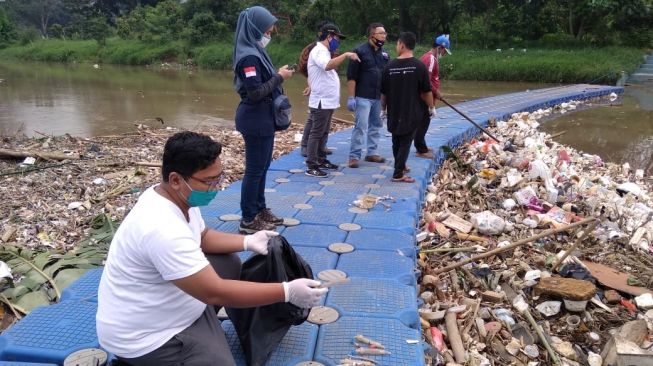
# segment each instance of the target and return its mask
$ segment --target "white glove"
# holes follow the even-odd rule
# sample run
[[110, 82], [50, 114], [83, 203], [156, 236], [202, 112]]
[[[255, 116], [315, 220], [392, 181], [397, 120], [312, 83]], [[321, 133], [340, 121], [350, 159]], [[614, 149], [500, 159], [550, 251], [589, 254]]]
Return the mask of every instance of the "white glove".
[[275, 236], [279, 235], [279, 233], [272, 231], [262, 230], [255, 233], [244, 237], [244, 250], [247, 251], [248, 250], [259, 254], [268, 255], [268, 243], [269, 239]]
[[285, 301], [301, 308], [311, 308], [318, 305], [320, 303], [322, 296], [329, 290], [326, 288], [315, 288], [320, 285], [319, 281], [304, 278], [300, 278], [289, 282], [283, 282]]
[[432, 118], [436, 117], [437, 113], [436, 111], [436, 107], [434, 106], [429, 109], [429, 116]]

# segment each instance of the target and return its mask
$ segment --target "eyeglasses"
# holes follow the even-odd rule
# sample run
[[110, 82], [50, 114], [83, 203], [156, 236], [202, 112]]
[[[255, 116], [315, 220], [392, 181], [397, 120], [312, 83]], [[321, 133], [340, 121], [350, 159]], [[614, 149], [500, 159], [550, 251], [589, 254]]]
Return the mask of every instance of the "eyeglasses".
[[201, 179], [190, 176], [190, 178], [206, 185], [209, 187], [209, 191], [214, 191], [220, 189], [220, 188], [226, 177], [224, 171], [220, 173], [216, 179], [208, 180]]
[[387, 35], [387, 33], [385, 32], [377, 32], [372, 34], [376, 35], [378, 34], [379, 35]]

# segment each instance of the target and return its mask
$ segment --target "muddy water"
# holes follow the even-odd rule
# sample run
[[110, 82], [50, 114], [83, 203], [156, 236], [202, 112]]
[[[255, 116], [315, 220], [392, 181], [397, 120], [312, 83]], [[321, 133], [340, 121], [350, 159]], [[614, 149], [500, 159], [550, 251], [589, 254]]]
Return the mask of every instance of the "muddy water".
[[[233, 115], [239, 99], [232, 87], [232, 74], [227, 71], [194, 71], [170, 69], [103, 65], [97, 69], [90, 65], [69, 65], [36, 63], [0, 62], [0, 135], [12, 135], [19, 132], [31, 136], [68, 134], [83, 136], [116, 134], [134, 129], [134, 124], [143, 123], [155, 126], [176, 126], [191, 128], [201, 124], [214, 124], [233, 127]], [[599, 153], [607, 160], [628, 161], [635, 166], [644, 166], [650, 163], [653, 152], [653, 95], [644, 93], [646, 97], [638, 99], [627, 92], [622, 106], [616, 107], [601, 107], [571, 114], [546, 123], [543, 128], [548, 132], [568, 131], [558, 140], [591, 153]], [[443, 91], [448, 100], [455, 103], [460, 101], [548, 86], [542, 84], [520, 83], [452, 81], [444, 80]], [[296, 115], [300, 115], [307, 111], [307, 99], [301, 95], [307, 80], [298, 74], [283, 85], [293, 104]], [[343, 107], [335, 114], [341, 118], [353, 121], [352, 114]], [[343, 79], [341, 105], [346, 106], [346, 91]]]
[[604, 105], [565, 115], [543, 123], [541, 129], [546, 132], [552, 134], [565, 132], [555, 140], [588, 153], [601, 155], [603, 160], [622, 163], [628, 162], [633, 169], [645, 169], [648, 175], [653, 175], [653, 87], [649, 88], [640, 85], [626, 86], [623, 96], [616, 105]]

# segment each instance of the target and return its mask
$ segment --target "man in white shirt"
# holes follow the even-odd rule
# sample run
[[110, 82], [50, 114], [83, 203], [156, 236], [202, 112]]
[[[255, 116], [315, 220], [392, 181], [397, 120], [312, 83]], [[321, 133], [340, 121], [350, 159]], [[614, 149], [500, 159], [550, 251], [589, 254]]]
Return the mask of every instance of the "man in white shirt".
[[322, 26], [316, 45], [309, 54], [308, 63], [308, 81], [310, 89], [309, 105], [312, 123], [309, 133], [307, 146], [306, 175], [321, 178], [329, 176], [321, 169], [338, 169], [337, 165], [333, 164], [326, 159], [326, 150], [319, 148], [326, 145], [326, 141], [331, 120], [334, 110], [339, 107], [340, 91], [340, 81], [336, 69], [344, 60], [348, 58], [354, 61], [360, 61], [357, 54], [353, 52], [347, 52], [331, 59], [331, 53], [338, 49], [340, 40], [346, 38], [341, 33], [338, 27], [330, 23]]
[[316, 288], [320, 282], [307, 279], [298, 279], [285, 283], [258, 283], [239, 281], [241, 260], [233, 253], [245, 250], [267, 255], [267, 240], [278, 233], [264, 230], [247, 236], [219, 232], [206, 228], [198, 206], [207, 205], [216, 195], [224, 176], [220, 159], [221, 145], [208, 136], [190, 132], [181, 132], [171, 137], [165, 144], [162, 167], [162, 182], [146, 190], [119, 227], [112, 242], [99, 288], [96, 322], [99, 341], [102, 347], [130, 365], [235, 365], [222, 329], [217, 319], [215, 306], [244, 307], [260, 306], [285, 301], [304, 308], [310, 308], [318, 303], [325, 290]]

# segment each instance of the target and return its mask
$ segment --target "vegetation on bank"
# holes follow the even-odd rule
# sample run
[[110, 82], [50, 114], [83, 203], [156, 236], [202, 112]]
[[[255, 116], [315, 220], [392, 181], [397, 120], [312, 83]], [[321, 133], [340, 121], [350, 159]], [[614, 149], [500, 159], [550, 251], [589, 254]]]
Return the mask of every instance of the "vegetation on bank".
[[[638, 67], [647, 51], [643, 49], [613, 46], [600, 48], [591, 47], [571, 49], [518, 49], [482, 50], [467, 48], [454, 48], [452, 55], [445, 56], [441, 62], [441, 75], [446, 79], [501, 81], [521, 81], [555, 83], [577, 83], [588, 82], [612, 84], [619, 78], [622, 71], [630, 73]], [[158, 42], [153, 43], [112, 38], [103, 45], [91, 40], [68, 41], [60, 40], [43, 40], [24, 45], [15, 45], [0, 50], [0, 59], [11, 60], [74, 63], [98, 63], [136, 65], [148, 65], [166, 62], [211, 69], [231, 69], [233, 45], [224, 41], [200, 46], [192, 46], [182, 41]], [[267, 48], [276, 66], [296, 63], [304, 44], [297, 42], [272, 42]], [[347, 41], [341, 46], [341, 50], [351, 49], [363, 39]], [[429, 49], [429, 45], [419, 45], [414, 53], [418, 56]], [[387, 46], [390, 56], [394, 57], [394, 45], [391, 41]]]

